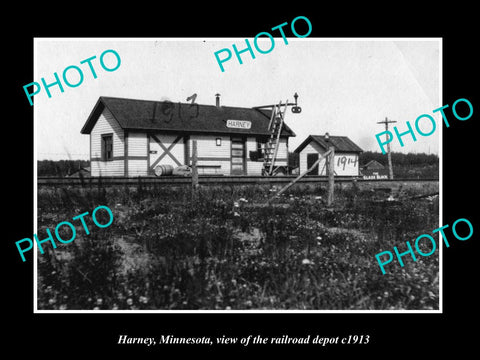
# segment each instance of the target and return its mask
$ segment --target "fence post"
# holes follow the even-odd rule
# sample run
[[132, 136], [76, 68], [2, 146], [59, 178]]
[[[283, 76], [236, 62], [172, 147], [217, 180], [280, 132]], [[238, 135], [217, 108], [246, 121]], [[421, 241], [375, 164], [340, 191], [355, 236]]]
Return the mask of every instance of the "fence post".
[[335, 155], [334, 146], [329, 146], [330, 153], [328, 157], [327, 158], [327, 174], [328, 178], [327, 195], [327, 204], [328, 206], [332, 205], [332, 204], [334, 200], [334, 157]]
[[192, 144], [192, 189], [195, 193], [198, 188], [198, 177], [197, 158], [197, 141], [193, 139]]

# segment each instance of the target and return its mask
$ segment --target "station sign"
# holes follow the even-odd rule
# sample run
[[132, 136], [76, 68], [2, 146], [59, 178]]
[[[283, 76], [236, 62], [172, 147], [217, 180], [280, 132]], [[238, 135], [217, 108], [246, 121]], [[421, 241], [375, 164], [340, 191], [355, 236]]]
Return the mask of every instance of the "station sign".
[[250, 129], [251, 127], [251, 121], [237, 120], [227, 120], [226, 125], [228, 128], [245, 129]]

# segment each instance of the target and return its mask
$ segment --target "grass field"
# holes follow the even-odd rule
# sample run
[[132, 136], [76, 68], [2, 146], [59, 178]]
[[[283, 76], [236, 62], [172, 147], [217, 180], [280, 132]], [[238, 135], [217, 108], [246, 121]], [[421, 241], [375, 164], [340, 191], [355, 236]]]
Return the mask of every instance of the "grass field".
[[385, 201], [390, 194], [353, 188], [337, 191], [334, 206], [327, 209], [322, 188], [293, 189], [269, 206], [265, 202], [273, 193], [267, 186], [204, 188], [193, 198], [189, 188], [138, 188], [38, 189], [38, 234], [40, 238], [46, 237], [45, 228], [55, 229], [56, 224], [105, 204], [114, 212], [114, 223], [106, 229], [97, 228], [90, 218], [86, 218], [91, 234], [86, 236], [80, 221], [72, 221], [77, 227], [77, 236], [74, 241], [38, 256], [38, 309], [205, 309], [232, 310], [255, 309], [346, 310], [439, 309], [438, 250], [430, 257], [418, 257], [417, 263], [405, 257], [405, 267], [401, 267], [395, 261], [386, 267], [387, 275], [382, 275], [374, 255], [385, 250], [393, 251], [393, 246], [406, 249], [405, 242], [439, 227], [438, 196], [412, 199], [414, 192], [393, 201]]

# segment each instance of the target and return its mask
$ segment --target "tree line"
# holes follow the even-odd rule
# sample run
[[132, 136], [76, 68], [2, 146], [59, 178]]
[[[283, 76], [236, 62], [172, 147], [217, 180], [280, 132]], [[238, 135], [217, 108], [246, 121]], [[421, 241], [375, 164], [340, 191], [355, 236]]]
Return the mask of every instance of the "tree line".
[[[409, 153], [391, 152], [392, 166], [434, 166], [439, 164], [439, 160], [438, 156], [434, 154], [418, 153]], [[379, 152], [366, 151], [359, 154], [359, 158], [360, 168], [374, 159], [386, 167], [388, 166], [388, 161], [387, 156]], [[299, 153], [289, 152], [289, 163], [292, 168], [298, 167], [299, 161]]]
[[[436, 154], [416, 153], [409, 153], [391, 152], [392, 166], [415, 166], [438, 165], [440, 160]], [[375, 160], [385, 166], [388, 166], [388, 162], [387, 155], [379, 152], [366, 151], [361, 153], [359, 157], [360, 167], [366, 164], [372, 160]]]
[[[80, 169], [90, 166], [90, 160], [42, 160], [37, 162], [37, 174], [42, 177], [46, 176], [59, 177], [67, 176]], [[438, 156], [434, 154], [418, 153], [406, 153], [392, 152], [391, 154], [393, 167], [401, 168], [406, 167], [434, 167], [438, 166], [439, 162]], [[365, 151], [359, 155], [360, 168], [372, 160], [376, 160], [377, 161], [386, 167], [388, 167], [387, 156], [379, 152]], [[291, 167], [298, 167], [298, 153], [289, 152], [289, 163]]]
[[91, 162], [88, 160], [56, 160], [58, 161], [50, 160], [42, 160], [37, 162], [37, 176], [42, 177], [46, 176], [57, 177], [65, 177], [82, 168], [89, 167]]

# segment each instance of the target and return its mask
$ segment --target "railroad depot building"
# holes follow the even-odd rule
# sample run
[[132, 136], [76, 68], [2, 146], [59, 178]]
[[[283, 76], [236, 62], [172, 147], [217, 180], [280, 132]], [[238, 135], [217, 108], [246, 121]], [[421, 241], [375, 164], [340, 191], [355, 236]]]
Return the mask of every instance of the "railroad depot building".
[[[331, 136], [327, 134], [323, 135], [310, 135], [293, 151], [299, 155], [299, 172], [301, 173], [312, 167], [322, 154], [328, 151], [329, 146], [333, 146], [335, 151], [334, 164], [334, 172], [335, 176], [359, 176], [359, 154], [364, 151], [346, 136]], [[308, 175], [317, 175], [326, 176], [326, 160], [324, 157]]]
[[[197, 165], [199, 174], [244, 175], [262, 175], [264, 150], [271, 133], [268, 129], [272, 110], [222, 106], [218, 95], [215, 105], [202, 105], [194, 103], [175, 103], [168, 101], [152, 101], [101, 96], [95, 105], [80, 133], [90, 135], [90, 158], [91, 176], [126, 176], [130, 177], [155, 175], [155, 167], [162, 165], [170, 165], [175, 168], [184, 165], [191, 165], [192, 149], [192, 141], [197, 140]], [[284, 123], [279, 136], [278, 149], [275, 165], [286, 168], [288, 164], [288, 140], [295, 133]]]

